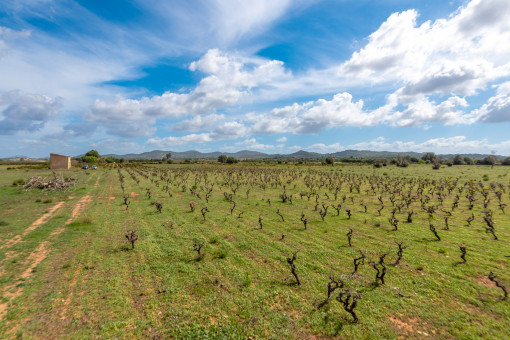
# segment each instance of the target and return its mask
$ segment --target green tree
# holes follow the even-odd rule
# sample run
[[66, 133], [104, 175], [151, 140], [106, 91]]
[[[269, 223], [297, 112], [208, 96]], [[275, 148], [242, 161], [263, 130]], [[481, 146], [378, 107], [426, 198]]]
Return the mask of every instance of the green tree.
[[172, 157], [172, 153], [168, 153], [165, 155], [166, 159], [167, 160], [168, 160]]
[[423, 157], [422, 155], [422, 160], [426, 161], [426, 163], [433, 163], [434, 159], [435, 157], [436, 159], [436, 155], [434, 153], [428, 152], [430, 153], [426, 153]]
[[491, 165], [491, 168], [493, 168], [493, 167], [496, 162], [496, 157], [492, 155], [485, 157], [483, 161], [485, 163], [483, 164]]
[[470, 157], [464, 157], [464, 160], [465, 164], [469, 165], [473, 165], [474, 164], [474, 160]]
[[93, 150], [88, 151], [85, 155], [86, 156], [90, 156], [98, 158], [100, 158], [100, 156], [98, 152], [99, 151]]
[[218, 162], [221, 163], [226, 163], [228, 157], [225, 155], [221, 155], [219, 156], [218, 157]]
[[83, 156], [83, 161], [87, 163], [97, 163], [97, 158], [93, 156], [85, 156], [84, 158]]
[[235, 158], [233, 157], [229, 157], [226, 159], [226, 163], [231, 164], [237, 163], [239, 161]]
[[453, 159], [453, 164], [456, 165], [461, 165], [465, 164], [464, 159], [461, 155], [456, 155]]
[[332, 156], [328, 156], [325, 160], [326, 164], [330, 165], [334, 165], [334, 160]]

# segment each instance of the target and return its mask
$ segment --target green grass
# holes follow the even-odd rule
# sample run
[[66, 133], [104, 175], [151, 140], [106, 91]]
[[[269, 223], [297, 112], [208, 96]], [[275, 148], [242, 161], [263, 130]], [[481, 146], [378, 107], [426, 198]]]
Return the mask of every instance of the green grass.
[[[491, 270], [509, 288], [510, 195], [508, 167], [456, 166], [432, 170], [430, 165], [411, 165], [407, 168], [362, 166], [309, 167], [289, 166], [258, 167], [165, 165], [131, 170], [139, 184], [123, 168], [125, 194], [130, 195], [129, 210], [125, 207], [117, 170], [100, 169], [93, 173], [74, 171], [71, 176], [80, 178], [75, 190], [64, 193], [26, 192], [11, 185], [20, 172], [0, 170], [0, 202], [7, 213], [1, 218], [9, 223], [0, 229], [2, 239], [12, 239], [55, 204], [64, 200], [64, 206], [44, 225], [23, 237], [23, 242], [8, 249], [0, 249], [0, 264], [4, 269], [0, 282], [2, 290], [12, 281], [23, 285], [23, 294], [10, 302], [7, 314], [0, 324], [0, 337], [20, 335], [30, 337], [116, 338], [275, 338], [337, 337], [342, 338], [422, 338], [426, 334], [434, 338], [509, 338], [510, 314], [509, 301], [501, 301], [502, 292], [486, 278]], [[345, 281], [347, 289], [362, 295], [355, 310], [360, 320], [357, 325], [334, 298], [319, 308], [325, 300], [330, 273]], [[389, 190], [402, 189], [395, 202], [400, 205], [402, 194], [416, 196], [409, 209], [414, 211], [412, 223], [406, 223], [408, 209], [404, 206], [394, 214], [399, 221], [397, 231], [388, 223], [393, 207]], [[51, 249], [26, 281], [18, 280], [29, 255], [45, 240]], [[418, 197], [419, 179], [429, 200], [424, 206], [438, 205], [439, 184], [451, 183], [457, 179], [459, 184], [450, 194], [445, 188], [443, 203], [431, 217], [422, 208]], [[76, 202], [87, 193], [93, 197], [86, 210], [53, 239], [50, 234], [67, 221]], [[472, 180], [476, 199], [471, 211], [466, 196], [470, 187], [465, 188], [445, 230], [444, 211], [450, 211], [458, 188]], [[498, 242], [485, 232], [483, 190], [488, 191]], [[386, 252], [387, 271], [384, 285], [374, 285], [375, 271], [369, 263]], [[315, 208], [315, 197], [298, 196], [313, 189], [319, 195], [318, 202], [330, 206], [324, 223]], [[295, 263], [302, 285], [297, 287], [286, 258], [298, 251]], [[354, 258], [359, 256], [359, 249], [368, 257], [356, 274], [351, 276]], [[133, 251], [124, 236], [125, 231], [134, 228], [139, 236]], [[394, 242], [402, 242], [406, 245], [400, 265], [393, 266], [398, 248]], [[236, 206], [231, 216], [232, 203], [225, 199], [223, 192], [232, 193], [239, 183], [234, 199]], [[197, 262], [193, 242], [204, 243], [202, 259]], [[492, 185], [502, 192], [502, 202], [509, 208], [501, 211]], [[467, 247], [467, 264], [460, 264], [460, 244]], [[437, 241], [429, 229], [430, 222], [436, 226], [442, 241]], [[293, 194], [293, 202], [282, 203], [283, 184], [287, 194]], [[352, 248], [348, 247], [346, 233], [353, 228]], [[164, 205], [161, 214], [150, 204], [156, 201]], [[308, 229], [304, 230], [300, 217], [303, 212], [308, 220]], [[380, 194], [386, 206], [378, 216]], [[208, 204], [205, 200], [207, 189], [214, 183]], [[198, 202], [194, 212], [190, 212], [189, 201]], [[473, 213], [476, 219], [468, 227], [466, 220]], [[51, 199], [54, 203], [41, 205], [37, 200]], [[208, 206], [205, 222], [199, 211]], [[44, 171], [31, 169], [26, 178]], [[330, 205], [343, 204], [339, 214]], [[333, 191], [341, 183], [336, 202]], [[146, 188], [151, 188], [152, 198], [146, 197]], [[258, 217], [263, 219], [263, 228], [259, 230]], [[351, 209], [352, 217], [348, 219], [345, 209]], [[172, 197], [163, 189], [168, 184]], [[371, 189], [369, 179], [373, 180], [375, 193]], [[275, 213], [278, 208], [285, 222]], [[368, 206], [365, 214], [362, 203]]]

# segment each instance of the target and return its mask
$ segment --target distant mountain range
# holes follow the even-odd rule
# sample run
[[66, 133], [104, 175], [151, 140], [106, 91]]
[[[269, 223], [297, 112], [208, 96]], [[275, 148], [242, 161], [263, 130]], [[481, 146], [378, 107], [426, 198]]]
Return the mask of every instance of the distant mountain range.
[[[122, 155], [110, 154], [102, 156], [105, 157], [111, 156], [117, 158], [123, 158], [128, 160], [143, 159], [164, 159], [167, 153], [173, 154], [171, 158], [176, 160], [191, 159], [217, 159], [219, 155], [224, 155], [242, 160], [280, 159], [323, 159], [329, 156], [337, 159], [344, 158], [393, 158], [399, 155], [420, 158], [426, 153], [410, 152], [371, 151], [367, 150], [348, 150], [332, 153], [321, 153], [309, 152], [301, 150], [291, 154], [268, 154], [254, 151], [244, 150], [233, 153], [223, 152], [214, 152], [204, 153], [194, 150], [182, 152], [156, 150], [137, 154], [132, 153]], [[470, 157], [474, 159], [480, 159], [489, 156], [489, 154], [460, 154], [464, 157]], [[457, 154], [443, 154], [438, 156], [442, 158], [453, 158]], [[505, 156], [496, 155], [497, 158], [505, 158]]]
[[[323, 159], [331, 155], [334, 159], [351, 158], [358, 158], [387, 159], [394, 158], [398, 155], [420, 158], [426, 153], [410, 152], [374, 151], [364, 150], [348, 150], [332, 153], [322, 153], [310, 152], [302, 150], [289, 154], [268, 154], [256, 151], [244, 150], [233, 153], [223, 152], [218, 151], [214, 152], [204, 153], [193, 150], [182, 152], [156, 150], [137, 154], [133, 153], [121, 155], [113, 154], [101, 155], [107, 157], [123, 158], [127, 160], [146, 159], [164, 159], [167, 153], [172, 153], [171, 159], [177, 160], [192, 159], [201, 159], [208, 160], [217, 159], [221, 154], [241, 160], [285, 159]], [[33, 158], [22, 156], [5, 157], [3, 160], [12, 161], [20, 161], [20, 158], [29, 161], [41, 161], [48, 160], [50, 157]], [[490, 155], [488, 154], [461, 154], [461, 156], [476, 159], [481, 159]], [[442, 158], [453, 158], [458, 154], [437, 154]], [[503, 159], [507, 156], [495, 155], [496, 158]], [[74, 157], [81, 157], [81, 154]]]

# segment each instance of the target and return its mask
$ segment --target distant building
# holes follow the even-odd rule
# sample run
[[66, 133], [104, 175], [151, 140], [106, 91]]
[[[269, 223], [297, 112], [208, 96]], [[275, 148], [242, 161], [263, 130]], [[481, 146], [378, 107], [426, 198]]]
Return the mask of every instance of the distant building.
[[50, 153], [50, 169], [54, 170], [59, 169], [70, 169], [71, 167], [71, 157], [69, 156], [62, 155]]

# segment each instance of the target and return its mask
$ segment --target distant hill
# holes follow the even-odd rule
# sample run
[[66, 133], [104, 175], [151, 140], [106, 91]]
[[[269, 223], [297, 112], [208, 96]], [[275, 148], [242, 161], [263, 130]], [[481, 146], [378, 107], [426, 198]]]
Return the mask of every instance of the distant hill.
[[118, 158], [123, 158], [128, 160], [141, 159], [160, 159], [165, 158], [167, 153], [172, 153], [172, 159], [180, 160], [187, 159], [217, 159], [221, 155], [225, 155], [229, 157], [234, 157], [238, 159], [257, 159], [270, 158], [271, 156], [260, 152], [245, 150], [239, 151], [235, 153], [221, 152], [216, 152], [204, 153], [197, 151], [193, 150], [181, 152], [154, 150], [155, 151], [146, 152], [138, 154], [132, 154], [118, 155], [112, 154], [104, 155], [102, 156], [106, 157], [110, 156]]
[[[122, 155], [110, 154], [102, 156], [106, 157], [110, 156], [118, 158], [123, 158], [128, 160], [143, 159], [164, 159], [167, 153], [173, 154], [171, 158], [176, 160], [191, 159], [217, 159], [219, 155], [224, 155], [242, 160], [279, 159], [323, 159], [331, 155], [334, 159], [348, 158], [372, 158], [376, 159], [387, 158], [394, 158], [398, 155], [420, 158], [426, 153], [410, 152], [373, 151], [365, 150], [348, 150], [332, 153], [318, 153], [301, 150], [290, 154], [270, 154], [254, 151], [244, 150], [233, 153], [223, 152], [216, 151], [216, 152], [203, 153], [195, 150], [181, 152], [169, 151], [156, 150], [137, 154], [132, 153]], [[474, 159], [481, 159], [490, 155], [488, 154], [461, 154], [462, 157], [470, 157]], [[442, 158], [453, 158], [457, 154], [437, 154]], [[506, 156], [496, 155], [497, 158], [504, 158]]]

